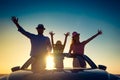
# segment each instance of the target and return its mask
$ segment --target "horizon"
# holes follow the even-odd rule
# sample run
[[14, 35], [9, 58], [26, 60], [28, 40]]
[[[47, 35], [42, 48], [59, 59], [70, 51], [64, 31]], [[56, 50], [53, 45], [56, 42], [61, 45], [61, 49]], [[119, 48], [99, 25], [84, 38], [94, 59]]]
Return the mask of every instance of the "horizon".
[[[66, 53], [70, 50], [69, 49], [71, 42], [71, 35], [73, 31], [77, 31], [80, 35], [80, 41], [83, 41], [89, 38], [95, 34], [96, 34], [98, 29], [102, 30], [103, 34], [97, 37], [93, 40], [88, 43], [85, 48], [85, 54], [89, 56], [97, 65], [101, 64], [107, 66], [107, 70], [109, 73], [120, 74], [120, 63], [119, 65], [120, 57], [120, 39], [119, 35], [120, 31], [120, 5], [119, 7], [120, 1], [118, 0], [88, 0], [69, 0], [71, 1], [63, 0], [37, 0], [36, 2], [31, 0], [22, 0], [20, 1], [16, 0], [10, 1], [6, 0], [2, 0], [0, 3], [1, 14], [0, 17], [0, 37], [1, 35], [0, 44], [0, 73], [11, 73], [10, 69], [15, 66], [19, 66], [23, 65], [26, 60], [28, 60], [30, 52], [31, 45], [29, 39], [24, 36], [20, 33], [17, 30], [16, 26], [12, 23], [11, 18], [11, 16], [15, 16], [19, 18], [19, 23], [25, 30], [35, 34], [37, 34], [36, 27], [39, 23], [44, 24], [44, 25], [46, 29], [44, 33], [44, 35], [49, 37], [50, 38], [49, 32], [51, 31], [55, 32], [54, 41], [55, 42], [58, 40], [64, 41], [64, 33], [69, 32], [70, 32], [70, 36], [68, 38], [64, 52]], [[72, 64], [71, 65], [72, 60], [66, 59], [65, 60], [65, 66], [71, 66]]]

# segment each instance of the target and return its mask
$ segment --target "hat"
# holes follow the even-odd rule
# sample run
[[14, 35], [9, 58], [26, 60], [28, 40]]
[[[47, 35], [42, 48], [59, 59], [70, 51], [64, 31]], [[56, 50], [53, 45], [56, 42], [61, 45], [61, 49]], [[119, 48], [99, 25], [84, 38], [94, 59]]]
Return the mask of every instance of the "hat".
[[37, 24], [39, 25], [35, 28], [37, 29], [41, 29], [45, 30], [44, 25], [42, 24]]
[[72, 37], [76, 36], [77, 35], [81, 35], [75, 31], [72, 33]]

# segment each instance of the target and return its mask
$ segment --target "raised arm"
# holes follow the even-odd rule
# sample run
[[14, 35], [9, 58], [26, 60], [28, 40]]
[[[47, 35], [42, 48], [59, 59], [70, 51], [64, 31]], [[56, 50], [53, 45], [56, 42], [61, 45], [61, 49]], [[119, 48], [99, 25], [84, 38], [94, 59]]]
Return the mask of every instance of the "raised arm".
[[20, 26], [18, 22], [18, 18], [14, 16], [11, 18], [11, 19], [18, 29], [18, 31], [22, 33], [24, 35], [29, 38], [32, 38], [34, 34], [31, 33], [26, 31]]
[[67, 41], [67, 38], [70, 34], [70, 32], [68, 32], [64, 34], [65, 36], [64, 45], [63, 43], [63, 47], [64, 49]]
[[48, 33], [52, 36], [51, 37], [52, 47], [54, 47], [54, 43], [53, 36], [55, 33], [53, 33], [52, 31]]
[[85, 43], [87, 43], [92, 40], [99, 35], [103, 34], [102, 33], [101, 29], [100, 31], [99, 29], [98, 32], [94, 35], [85, 41]]

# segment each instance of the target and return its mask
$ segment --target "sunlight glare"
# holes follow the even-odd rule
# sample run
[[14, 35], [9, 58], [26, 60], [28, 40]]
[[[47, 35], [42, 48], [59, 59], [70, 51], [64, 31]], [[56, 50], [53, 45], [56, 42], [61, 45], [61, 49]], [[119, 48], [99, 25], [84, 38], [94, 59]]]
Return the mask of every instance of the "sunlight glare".
[[51, 70], [49, 69], [54, 69], [54, 60], [53, 56], [49, 56], [51, 55], [47, 56], [46, 61], [46, 69]]

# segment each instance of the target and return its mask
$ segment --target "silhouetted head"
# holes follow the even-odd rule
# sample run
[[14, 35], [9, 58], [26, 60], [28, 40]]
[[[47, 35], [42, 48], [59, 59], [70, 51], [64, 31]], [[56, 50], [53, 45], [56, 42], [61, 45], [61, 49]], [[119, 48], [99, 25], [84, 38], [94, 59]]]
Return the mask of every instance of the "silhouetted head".
[[61, 41], [59, 40], [58, 40], [55, 45], [55, 48], [53, 49], [58, 50], [58, 52], [62, 53], [63, 51], [63, 46]]
[[43, 24], [38, 24], [38, 26], [36, 27], [38, 34], [43, 34], [43, 33], [45, 29]]
[[56, 45], [62, 45], [62, 43], [59, 39], [56, 43]]
[[73, 42], [79, 42], [79, 38], [80, 34], [76, 32], [73, 32], [72, 34], [72, 38]]
[[80, 34], [74, 31], [72, 34], [72, 38], [77, 37], [79, 37]]

